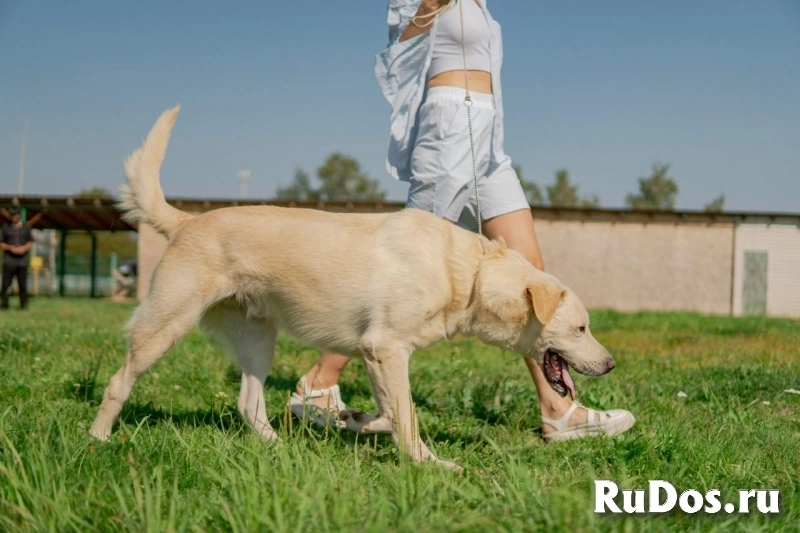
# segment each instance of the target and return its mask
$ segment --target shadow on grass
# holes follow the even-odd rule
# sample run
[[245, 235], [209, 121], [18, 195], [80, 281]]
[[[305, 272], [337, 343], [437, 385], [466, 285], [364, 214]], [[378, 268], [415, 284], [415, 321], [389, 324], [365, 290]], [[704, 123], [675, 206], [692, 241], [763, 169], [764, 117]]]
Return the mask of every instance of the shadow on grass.
[[70, 382], [65, 385], [65, 392], [67, 397], [94, 405], [99, 405], [99, 401], [96, 400], [95, 395], [97, 388], [97, 378], [101, 364], [101, 359], [96, 359], [86, 368], [82, 372], [72, 374]]
[[163, 421], [168, 421], [179, 427], [191, 427], [196, 428], [213, 426], [227, 432], [245, 431], [249, 429], [238, 413], [233, 409], [227, 406], [220, 409], [210, 409], [179, 411], [170, 411], [156, 407], [151, 404], [137, 404], [129, 401], [123, 409], [120, 418], [125, 424], [135, 426], [154, 426]]
[[[247, 435], [253, 432], [233, 407], [225, 406], [220, 409], [204, 409], [180, 411], [172, 411], [156, 407], [151, 404], [126, 403], [120, 416], [122, 422], [131, 427], [153, 427], [167, 421], [177, 427], [192, 428], [214, 427], [226, 433]], [[343, 429], [320, 428], [310, 422], [292, 418], [287, 410], [270, 418], [270, 423], [279, 435], [289, 439], [298, 439], [311, 438], [317, 440], [328, 440], [349, 448], [367, 446], [380, 455], [386, 453], [389, 461], [395, 460], [394, 454], [389, 451], [395, 447], [390, 434], [359, 434]], [[435, 427], [422, 429], [423, 438], [430, 444], [437, 443], [445, 443], [450, 446], [462, 449], [487, 444], [479, 428], [465, 429], [458, 427]]]
[[[270, 389], [294, 392], [295, 389], [300, 379], [300, 376], [290, 375], [284, 375], [270, 374], [267, 378], [265, 386], [266, 389]], [[239, 379], [239, 375], [237, 375], [237, 379]]]
[[[485, 439], [480, 428], [481, 423], [491, 426], [516, 425], [508, 416], [508, 411], [520, 408], [530, 402], [530, 391], [506, 383], [502, 380], [495, 380], [490, 383], [480, 383], [474, 388], [472, 404], [465, 409], [465, 414], [471, 415], [480, 424], [461, 427], [440, 423], [422, 429], [426, 440], [445, 443], [461, 448], [485, 444]], [[119, 419], [126, 425], [152, 427], [166, 420], [179, 427], [215, 427], [225, 432], [247, 433], [251, 430], [233, 405], [217, 404], [212, 400], [213, 405], [202, 409], [176, 411], [157, 407], [151, 403], [126, 402]], [[294, 418], [289, 422], [291, 415], [286, 409], [279, 412], [273, 411], [269, 421], [278, 433], [285, 435], [312, 434], [316, 438], [334, 438], [346, 446], [355, 446], [369, 439], [381, 448], [393, 445], [389, 435], [361, 435], [345, 430], [319, 428], [311, 423]], [[100, 404], [102, 390], [97, 378], [101, 364], [99, 360], [81, 371], [74, 373], [64, 387], [65, 397], [95, 406]], [[266, 389], [293, 392], [300, 377], [292, 373], [275, 372], [267, 378]], [[429, 399], [429, 393], [423, 392], [412, 396], [418, 409], [438, 416], [449, 412], [450, 405], [441, 405], [437, 401]], [[342, 387], [344, 397], [372, 398], [372, 392], [368, 384], [357, 381]], [[231, 382], [239, 382], [241, 373], [236, 367], [230, 366], [226, 372], [226, 379]], [[532, 436], [540, 430], [532, 430]]]

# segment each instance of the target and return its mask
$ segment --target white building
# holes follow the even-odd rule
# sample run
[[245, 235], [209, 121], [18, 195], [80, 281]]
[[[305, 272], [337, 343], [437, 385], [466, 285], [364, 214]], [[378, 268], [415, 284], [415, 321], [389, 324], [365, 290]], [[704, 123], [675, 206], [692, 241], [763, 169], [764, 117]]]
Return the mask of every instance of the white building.
[[736, 315], [752, 313], [774, 316], [800, 317], [800, 221], [785, 217], [753, 217], [753, 219], [736, 224], [734, 240], [734, 266], [732, 294], [733, 299], [732, 312]]

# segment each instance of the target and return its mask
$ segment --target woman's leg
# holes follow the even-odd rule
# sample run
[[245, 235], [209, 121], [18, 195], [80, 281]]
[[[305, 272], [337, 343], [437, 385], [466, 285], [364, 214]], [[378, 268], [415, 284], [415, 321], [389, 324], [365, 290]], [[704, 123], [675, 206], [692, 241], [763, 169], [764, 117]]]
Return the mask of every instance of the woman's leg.
[[[323, 352], [320, 357], [314, 365], [306, 374], [306, 385], [312, 389], [327, 389], [337, 384], [341, 374], [351, 357], [331, 352]], [[309, 399], [310, 403], [321, 408], [329, 408], [329, 398], [325, 396]], [[303, 395], [302, 387], [298, 384], [296, 388], [296, 393]]]
[[[535, 230], [532, 212], [528, 209], [510, 212], [482, 222], [486, 236], [492, 239], [503, 238], [509, 247], [520, 252], [537, 268], [544, 271], [544, 265]], [[524, 359], [536, 387], [542, 416], [548, 418], [556, 420], [560, 419], [572, 405], [572, 400], [568, 397], [562, 397], [554, 391], [546, 380], [542, 371], [534, 360], [530, 358]], [[569, 425], [573, 426], [587, 422], [587, 410], [578, 407], [570, 417]], [[544, 423], [542, 432], [546, 434], [556, 430]]]
[[[450, 174], [442, 171], [443, 148], [442, 129], [441, 125], [455, 122], [454, 117], [464, 110], [463, 99], [451, 102], [427, 102], [420, 108], [420, 122], [411, 161], [413, 170], [409, 192], [407, 206], [429, 211], [441, 217], [442, 213], [435, 212], [434, 206], [436, 198], [436, 181]], [[306, 375], [307, 386], [313, 389], [325, 389], [336, 385], [340, 375], [350, 358], [335, 353], [325, 352]], [[327, 407], [328, 397], [311, 398], [313, 404], [323, 408]], [[462, 122], [455, 125], [456, 132], [466, 132], [465, 117]], [[459, 143], [463, 150], [469, 150], [469, 144]], [[297, 393], [303, 395], [302, 387], [298, 386]]]

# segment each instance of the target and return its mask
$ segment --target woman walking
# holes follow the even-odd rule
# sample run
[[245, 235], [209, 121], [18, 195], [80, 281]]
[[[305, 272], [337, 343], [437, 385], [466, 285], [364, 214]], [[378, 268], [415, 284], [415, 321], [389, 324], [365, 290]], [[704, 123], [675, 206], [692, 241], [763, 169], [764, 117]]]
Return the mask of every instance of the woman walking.
[[[406, 207], [426, 210], [437, 216], [471, 229], [477, 229], [491, 239], [503, 238], [509, 247], [518, 250], [537, 268], [545, 270], [531, 211], [510, 159], [503, 150], [503, 115], [500, 73], [503, 53], [500, 27], [486, 8], [486, 0], [391, 0], [388, 15], [390, 42], [387, 48], [377, 56], [376, 75], [383, 93], [392, 106], [390, 136], [386, 166], [391, 176], [410, 183]], [[538, 392], [544, 439], [549, 442], [600, 434], [611, 436], [624, 432], [634, 424], [634, 416], [626, 410], [596, 411], [582, 406], [569, 396], [561, 397], [547, 382], [542, 371], [533, 359], [523, 358]], [[289, 404], [296, 415], [313, 419], [319, 425], [347, 426], [337, 415], [346, 408], [339, 394], [338, 379], [350, 357], [325, 352], [308, 373], [302, 377]]]

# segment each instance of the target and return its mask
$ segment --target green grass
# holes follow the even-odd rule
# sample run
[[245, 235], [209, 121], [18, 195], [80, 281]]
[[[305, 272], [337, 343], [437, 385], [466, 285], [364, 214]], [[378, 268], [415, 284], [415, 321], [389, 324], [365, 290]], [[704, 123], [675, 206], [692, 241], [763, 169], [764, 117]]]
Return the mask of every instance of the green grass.
[[[496, 531], [562, 530], [567, 531], [753, 531], [798, 530], [800, 523], [800, 396], [782, 392], [788, 388], [800, 389], [800, 338], [797, 321], [673, 314], [593, 312], [593, 331], [616, 357], [618, 368], [603, 379], [576, 378], [580, 398], [589, 406], [630, 409], [637, 417], [637, 426], [621, 437], [544, 445], [537, 431], [539, 420], [535, 391], [518, 357], [468, 340], [440, 344], [415, 355], [412, 364], [412, 386], [424, 435], [438, 455], [466, 467], [462, 475], [427, 464], [413, 465], [399, 458], [390, 439], [311, 429], [286, 416], [284, 405], [297, 379], [318, 355], [289, 338], [282, 338], [266, 391], [269, 414], [283, 441], [271, 445], [250, 434], [235, 411], [239, 380], [225, 353], [195, 330], [138, 383], [122, 414], [123, 422], [107, 444], [95, 442], [87, 435], [107, 380], [120, 366], [126, 349], [121, 329], [133, 308], [105, 301], [35, 299], [28, 314], [11, 310], [0, 314], [0, 530], [7, 531]], [[663, 515], [631, 516], [593, 514], [594, 479], [613, 479], [623, 488], [646, 488], [648, 479], [666, 479], [679, 489], [722, 490], [722, 502], [734, 500], [738, 489], [780, 489], [780, 515], [686, 514], [679, 510]], [[350, 364], [342, 380], [343, 399], [356, 408], [375, 409], [366, 377], [359, 363]]]

